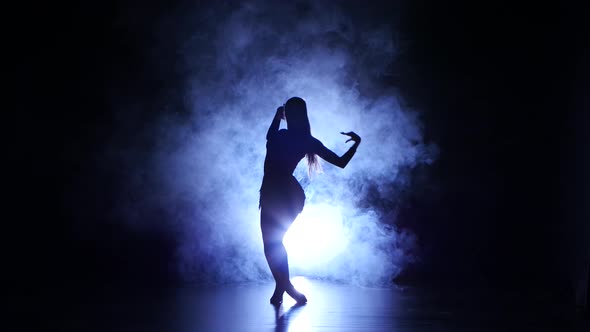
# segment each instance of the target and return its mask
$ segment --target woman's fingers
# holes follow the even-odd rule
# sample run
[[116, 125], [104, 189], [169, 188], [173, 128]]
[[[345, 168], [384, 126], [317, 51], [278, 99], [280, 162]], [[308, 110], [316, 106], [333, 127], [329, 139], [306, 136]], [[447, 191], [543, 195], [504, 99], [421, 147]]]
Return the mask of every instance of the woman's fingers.
[[359, 136], [355, 133], [351, 131], [352, 132], [341, 132], [341, 134], [346, 135], [350, 137], [351, 138], [347, 140], [346, 143], [352, 140], [356, 142], [360, 140], [360, 136]]

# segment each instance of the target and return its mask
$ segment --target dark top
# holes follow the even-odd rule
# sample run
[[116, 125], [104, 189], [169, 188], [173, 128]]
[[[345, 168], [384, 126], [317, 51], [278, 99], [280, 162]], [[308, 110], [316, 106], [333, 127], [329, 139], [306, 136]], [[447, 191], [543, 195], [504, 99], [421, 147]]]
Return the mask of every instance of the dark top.
[[306, 153], [312, 153], [314, 145], [321, 144], [318, 140], [310, 136], [302, 137], [285, 129], [281, 129], [273, 135], [269, 135], [266, 146], [267, 150], [264, 166], [264, 170], [265, 176], [288, 176], [292, 174], [300, 160], [304, 157]]
[[314, 150], [313, 146], [320, 142], [310, 136], [301, 136], [284, 129], [271, 132], [267, 137], [267, 152], [264, 165], [264, 176], [262, 185], [260, 191], [260, 208], [269, 209], [284, 216], [292, 216], [289, 218], [294, 218], [303, 208], [305, 197], [304, 191], [292, 174], [298, 163], [309, 152]]

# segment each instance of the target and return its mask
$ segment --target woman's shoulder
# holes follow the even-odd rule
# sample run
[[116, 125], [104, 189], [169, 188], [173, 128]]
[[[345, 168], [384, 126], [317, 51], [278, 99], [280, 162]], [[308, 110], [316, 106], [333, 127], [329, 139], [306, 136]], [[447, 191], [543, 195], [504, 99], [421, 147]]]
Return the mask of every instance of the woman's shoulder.
[[306, 140], [306, 144], [309, 150], [315, 153], [316, 152], [323, 147], [323, 143], [318, 139], [310, 135], [311, 136], [308, 136]]
[[316, 144], [322, 144], [320, 140], [311, 135], [309, 137], [308, 135], [308, 140], [313, 143]]
[[319, 140], [311, 135], [303, 135], [284, 129], [279, 130], [279, 135], [306, 145], [314, 147], [323, 145], [320, 140]]

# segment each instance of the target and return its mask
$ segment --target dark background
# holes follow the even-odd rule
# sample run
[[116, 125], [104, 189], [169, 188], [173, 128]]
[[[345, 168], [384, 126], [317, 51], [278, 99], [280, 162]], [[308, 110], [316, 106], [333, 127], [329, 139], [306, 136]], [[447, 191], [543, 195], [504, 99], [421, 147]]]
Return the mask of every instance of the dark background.
[[[550, 4], [516, 2], [416, 1], [361, 4], [345, 1], [343, 7], [365, 18], [389, 21], [402, 49], [393, 62], [394, 73], [383, 80], [399, 88], [407, 103], [421, 110], [427, 140], [438, 143], [441, 155], [434, 165], [415, 171], [416, 189], [408, 194], [399, 214], [403, 225], [418, 235], [422, 259], [397, 278], [401, 284], [472, 284], [492, 287], [541, 288], [572, 294], [575, 280], [588, 262], [590, 180], [589, 143], [589, 31], [588, 11], [580, 4], [563, 2]], [[186, 6], [186, 2], [106, 1], [81, 4], [48, 4], [17, 10], [17, 21], [9, 31], [10, 72], [15, 72], [16, 102], [10, 113], [7, 161], [10, 217], [5, 219], [9, 263], [8, 276], [27, 289], [38, 286], [113, 283], [128, 281], [159, 284], [178, 280], [168, 265], [174, 249], [174, 240], [158, 234], [132, 232], [107, 212], [122, 180], [121, 175], [97, 167], [98, 152], [110, 138], [120, 116], [137, 117], [129, 131], [138, 130], [155, 118], [162, 106], [176, 103], [170, 92], [180, 81], [179, 73], [162, 72], [145, 57], [153, 42], [145, 32], [165, 14]], [[114, 114], [110, 104], [141, 99], [141, 112], [126, 115]], [[175, 41], [172, 37], [169, 47], [160, 48], [159, 61], [173, 61]], [[80, 238], [79, 227], [91, 228], [92, 238]]]

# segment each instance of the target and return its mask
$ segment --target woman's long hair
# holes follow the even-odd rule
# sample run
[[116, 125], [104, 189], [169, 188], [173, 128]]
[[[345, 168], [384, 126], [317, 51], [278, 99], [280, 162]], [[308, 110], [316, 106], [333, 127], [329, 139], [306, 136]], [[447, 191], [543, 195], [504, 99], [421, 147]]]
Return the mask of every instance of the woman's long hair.
[[[293, 131], [298, 134], [307, 136], [311, 136], [310, 124], [307, 113], [306, 103], [301, 97], [292, 97], [284, 104], [285, 114], [287, 122], [288, 130]], [[306, 153], [306, 157], [308, 165], [308, 174], [311, 178], [312, 174], [321, 172], [321, 165], [317, 156], [312, 153]]]

